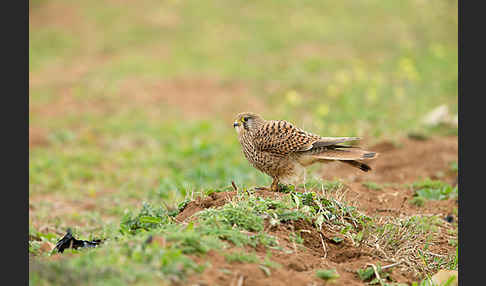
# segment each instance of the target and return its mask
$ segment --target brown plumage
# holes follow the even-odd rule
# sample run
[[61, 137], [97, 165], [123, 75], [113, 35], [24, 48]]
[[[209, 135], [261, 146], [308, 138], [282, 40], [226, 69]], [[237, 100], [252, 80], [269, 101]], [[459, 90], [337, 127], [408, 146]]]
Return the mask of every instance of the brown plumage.
[[323, 137], [305, 131], [284, 120], [265, 120], [255, 113], [245, 112], [237, 115], [233, 125], [238, 133], [238, 138], [245, 156], [254, 167], [274, 178], [270, 190], [277, 191], [279, 182], [294, 177], [299, 170], [317, 162], [322, 163], [332, 161], [338, 161], [346, 163], [363, 171], [372, 170], [369, 166], [356, 160], [377, 158], [377, 153], [364, 150], [358, 147], [340, 145], [340, 143], [359, 140], [359, 137]]

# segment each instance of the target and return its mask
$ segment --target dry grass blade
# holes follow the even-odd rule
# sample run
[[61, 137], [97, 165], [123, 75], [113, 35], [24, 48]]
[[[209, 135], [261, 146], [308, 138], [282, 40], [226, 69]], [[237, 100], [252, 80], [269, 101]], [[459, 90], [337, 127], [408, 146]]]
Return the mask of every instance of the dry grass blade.
[[365, 265], [370, 266], [373, 268], [375, 275], [378, 280], [380, 284], [381, 285], [383, 286], [384, 285], [382, 280], [379, 274], [379, 271], [378, 271], [376, 266], [374, 264], [368, 263]]
[[243, 284], [244, 278], [246, 278], [242, 275], [240, 275], [237, 281], [237, 282], [236, 286], [242, 286]]
[[321, 233], [319, 233], [320, 239], [321, 239], [321, 243], [323, 248], [324, 253], [324, 257], [322, 258], [327, 258], [327, 251], [324, 240], [323, 241], [323, 237]]
[[423, 216], [399, 217], [382, 217], [371, 226], [369, 230], [370, 235], [362, 242], [375, 250], [375, 254], [384, 259], [391, 262], [400, 261], [387, 267], [392, 267], [401, 264], [400, 268], [405, 271], [405, 269], [411, 270], [417, 278], [426, 274], [430, 274], [445, 266], [447, 262], [447, 255], [432, 252], [440, 235], [453, 227], [443, 223], [438, 216]]

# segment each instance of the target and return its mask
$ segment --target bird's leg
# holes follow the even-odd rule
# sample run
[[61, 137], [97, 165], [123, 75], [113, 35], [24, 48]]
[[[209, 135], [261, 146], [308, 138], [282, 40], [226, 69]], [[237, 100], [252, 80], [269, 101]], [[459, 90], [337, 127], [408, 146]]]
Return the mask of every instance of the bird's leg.
[[279, 189], [278, 184], [278, 180], [277, 178], [273, 178], [273, 181], [270, 188], [271, 190], [272, 191], [277, 192]]

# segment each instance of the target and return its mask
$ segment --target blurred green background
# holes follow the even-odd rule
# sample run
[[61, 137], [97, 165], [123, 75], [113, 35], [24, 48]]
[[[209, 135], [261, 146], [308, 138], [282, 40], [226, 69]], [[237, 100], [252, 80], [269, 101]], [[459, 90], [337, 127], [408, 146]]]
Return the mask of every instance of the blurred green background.
[[395, 140], [410, 132], [435, 133], [421, 123], [424, 114], [445, 103], [453, 114], [457, 112], [458, 88], [458, 1], [435, 0], [391, 1], [382, 0], [322, 1], [189, 1], [117, 0], [103, 1], [31, 0], [29, 11], [29, 225], [31, 230], [63, 233], [68, 225], [83, 235], [95, 235], [111, 225], [117, 226], [125, 210], [140, 206], [143, 201], [173, 204], [202, 190], [229, 187], [232, 180], [241, 187], [270, 183], [270, 179], [251, 168], [242, 155], [232, 124], [234, 115], [241, 111], [255, 111], [269, 119], [286, 119], [307, 130], [327, 136], [363, 136], [367, 145], [387, 139]]

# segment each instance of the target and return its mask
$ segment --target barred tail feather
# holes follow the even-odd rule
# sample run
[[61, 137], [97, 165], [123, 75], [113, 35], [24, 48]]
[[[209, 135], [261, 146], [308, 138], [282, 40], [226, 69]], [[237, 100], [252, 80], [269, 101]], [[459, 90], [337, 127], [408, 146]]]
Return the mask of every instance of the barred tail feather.
[[335, 160], [354, 160], [373, 159], [377, 157], [378, 153], [369, 151], [363, 150], [359, 148], [353, 148], [351, 147], [344, 150], [340, 149], [330, 149], [312, 150], [306, 154], [308, 154], [315, 157], [320, 159]]

